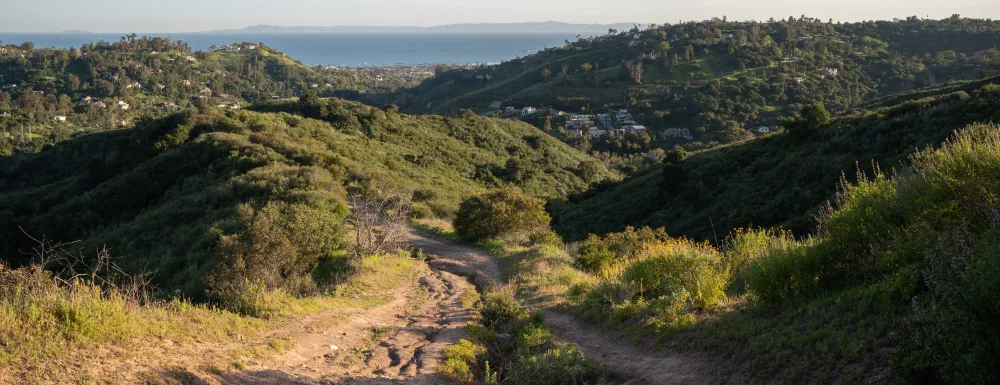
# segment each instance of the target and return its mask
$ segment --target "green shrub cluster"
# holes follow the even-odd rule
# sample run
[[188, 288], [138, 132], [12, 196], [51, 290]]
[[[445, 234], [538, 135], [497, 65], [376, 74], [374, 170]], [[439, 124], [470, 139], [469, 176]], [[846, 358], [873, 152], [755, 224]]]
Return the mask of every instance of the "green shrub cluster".
[[811, 289], [880, 282], [891, 286], [880, 294], [903, 309], [905, 320], [903, 336], [892, 363], [892, 369], [897, 378], [907, 383], [992, 383], [1000, 381], [1000, 372], [994, 364], [1000, 360], [1000, 348], [994, 342], [1000, 338], [1000, 328], [991, 320], [1000, 317], [1000, 240], [1000, 206], [1000, 127], [992, 125], [975, 125], [959, 132], [939, 149], [922, 151], [912, 156], [913, 168], [894, 178], [889, 178], [877, 171], [874, 178], [859, 177], [859, 184], [842, 184], [836, 207], [826, 213], [819, 236], [815, 239], [772, 251], [750, 264], [747, 281], [750, 291], [760, 300], [772, 302], [793, 298]]
[[[660, 327], [675, 327], [693, 323], [695, 313], [714, 309], [726, 298], [725, 290], [729, 284], [730, 272], [720, 252], [708, 244], [700, 244], [689, 240], [667, 238], [664, 233], [645, 229], [617, 234], [610, 234], [605, 238], [612, 240], [606, 249], [614, 248], [625, 255], [620, 257], [616, 255], [599, 271], [597, 284], [586, 283], [570, 290], [577, 293], [579, 310], [588, 318], [618, 323], [634, 319]], [[590, 252], [591, 248], [581, 247], [578, 253], [578, 265], [580, 256]]]
[[663, 227], [655, 230], [645, 226], [637, 230], [629, 225], [623, 232], [610, 233], [600, 237], [591, 233], [586, 240], [579, 243], [576, 253], [576, 265], [584, 270], [595, 273], [617, 261], [633, 259], [645, 246], [669, 239]]
[[543, 200], [526, 195], [515, 189], [505, 189], [475, 196], [463, 201], [454, 221], [455, 232], [464, 238], [473, 240], [504, 237], [505, 238], [521, 238], [542, 232], [547, 229], [551, 218], [544, 208], [545, 204]]
[[481, 301], [482, 326], [470, 325], [469, 340], [463, 340], [446, 350], [445, 359], [446, 364], [445, 377], [465, 383], [473, 383], [476, 379], [485, 384], [509, 383], [514, 384], [601, 384], [603, 380], [587, 356], [572, 345], [558, 343], [546, 325], [542, 313], [528, 313], [516, 298], [513, 287], [499, 287], [485, 294]]

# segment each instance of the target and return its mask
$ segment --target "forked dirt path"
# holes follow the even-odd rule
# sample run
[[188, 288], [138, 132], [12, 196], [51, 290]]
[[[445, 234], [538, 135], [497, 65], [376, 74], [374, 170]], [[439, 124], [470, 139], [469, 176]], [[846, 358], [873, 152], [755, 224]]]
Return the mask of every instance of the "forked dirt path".
[[[545, 321], [558, 339], [576, 344], [585, 353], [606, 371], [630, 380], [626, 384], [648, 384], [653, 385], [731, 383], [732, 379], [722, 380], [714, 375], [709, 362], [700, 358], [633, 343], [628, 336], [623, 336], [582, 322], [571, 316], [546, 310]], [[408, 244], [434, 256], [428, 263], [435, 267], [439, 267], [472, 277], [478, 286], [504, 281], [497, 260], [480, 250], [458, 244], [452, 241], [432, 238], [415, 231], [410, 231]]]
[[[231, 342], [208, 344], [194, 343], [181, 346], [138, 347], [127, 354], [111, 352], [98, 354], [106, 358], [105, 365], [87, 370], [100, 383], [118, 384], [131, 383], [213, 385], [253, 385], [276, 384], [305, 385], [334, 384], [439, 384], [443, 382], [436, 373], [444, 348], [457, 342], [465, 333], [464, 326], [475, 316], [473, 311], [462, 306], [463, 295], [469, 290], [476, 290], [469, 280], [479, 287], [502, 283], [503, 279], [498, 262], [483, 251], [445, 240], [432, 238], [412, 230], [406, 235], [406, 243], [423, 251], [428, 263], [418, 265], [417, 282], [401, 285], [386, 304], [368, 309], [336, 309], [302, 317], [254, 341], [235, 340]], [[617, 378], [631, 379], [626, 384], [704, 384], [728, 382], [713, 376], [708, 361], [633, 343], [628, 338], [581, 322], [570, 316], [554, 312], [546, 312], [546, 322], [559, 339], [576, 344], [607, 372]], [[274, 340], [286, 341], [287, 348], [277, 355], [246, 360], [238, 370], [222, 365], [235, 351]], [[70, 361], [90, 362], [83, 359]]]

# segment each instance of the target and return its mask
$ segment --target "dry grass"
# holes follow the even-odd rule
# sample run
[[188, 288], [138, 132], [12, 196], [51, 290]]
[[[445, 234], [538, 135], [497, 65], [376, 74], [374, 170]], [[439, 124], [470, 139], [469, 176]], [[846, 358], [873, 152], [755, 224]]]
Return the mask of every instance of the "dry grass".
[[[266, 333], [307, 314], [340, 308], [368, 308], [378, 306], [389, 300], [387, 293], [405, 282], [414, 280], [416, 260], [402, 255], [364, 257], [357, 263], [357, 272], [349, 282], [340, 286], [331, 295], [297, 298], [278, 292], [269, 292], [266, 297], [278, 311], [266, 318], [249, 317], [180, 299], [146, 303], [141, 303], [118, 293], [83, 281], [61, 282], [45, 271], [37, 268], [9, 269], [0, 267], [0, 378], [2, 384], [8, 379], [18, 383], [37, 377], [34, 368], [46, 368], [87, 363], [73, 361], [82, 357], [92, 357], [102, 350], [123, 351], [144, 344], [165, 341], [182, 346], [238, 340], [255, 341], [231, 353], [235, 358], [250, 353], [252, 357], [273, 354], [286, 348], [286, 341], [264, 338]], [[70, 373], [62, 374], [73, 378], [51, 378], [58, 375], [49, 373], [43, 382], [63, 383], [81, 380]]]

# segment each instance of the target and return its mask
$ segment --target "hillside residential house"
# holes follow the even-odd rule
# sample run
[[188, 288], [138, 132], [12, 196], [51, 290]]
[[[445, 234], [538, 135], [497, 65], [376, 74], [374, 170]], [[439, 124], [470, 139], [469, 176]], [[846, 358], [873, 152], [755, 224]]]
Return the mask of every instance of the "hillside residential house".
[[609, 131], [605, 130], [602, 130], [595, 127], [592, 127], [588, 129], [588, 133], [590, 137], [595, 138], [600, 137], [604, 135]]
[[183, 80], [182, 84], [185, 86], [190, 86], [192, 85], [191, 81], [187, 80]]
[[596, 119], [598, 123], [604, 126], [609, 126], [613, 123], [612, 122], [610, 114], [596, 114]]
[[671, 137], [680, 137], [689, 138], [691, 137], [689, 128], [669, 128], [664, 131], [664, 135]]
[[521, 111], [521, 115], [523, 116], [527, 116], [533, 114], [537, 112], [537, 109], [533, 107], [524, 107]]
[[513, 115], [518, 113], [518, 110], [513, 107], [508, 106], [508, 107], [505, 108], [504, 113], [507, 114]]
[[755, 131], [759, 134], [764, 134], [769, 133], [771, 132], [771, 128], [766, 126], [762, 126], [755, 129]]
[[494, 110], [499, 109], [502, 107], [502, 102], [500, 101], [494, 101], [490, 103], [489, 108]]
[[129, 110], [130, 106], [129, 104], [122, 100], [118, 100], [117, 103], [117, 107], [123, 110]]
[[819, 74], [824, 77], [835, 77], [839, 74], [839, 70], [835, 68], [824, 68], [820, 70], [819, 69]]
[[585, 129], [592, 128], [593, 122], [587, 116], [583, 116], [580, 118], [574, 118], [570, 120], [566, 123], [566, 128], [569, 129], [581, 129], [581, 130]]
[[54, 121], [59, 122], [66, 122], [67, 118], [66, 116], [61, 115], [58, 115], [54, 116]]
[[642, 125], [639, 125], [635, 124], [637, 125], [633, 125], [623, 126], [622, 128], [625, 132], [629, 132], [634, 133], [646, 131], [646, 127]]

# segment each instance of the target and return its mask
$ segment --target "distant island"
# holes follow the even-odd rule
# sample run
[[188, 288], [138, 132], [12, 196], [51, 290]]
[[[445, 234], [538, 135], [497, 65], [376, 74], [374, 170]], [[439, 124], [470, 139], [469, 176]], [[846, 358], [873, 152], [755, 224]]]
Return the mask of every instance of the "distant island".
[[66, 31], [61, 31], [61, 33], [66, 34], [93, 34], [92, 32], [80, 30], [64, 30]]
[[577, 24], [550, 21], [546, 22], [502, 23], [484, 23], [476, 24], [470, 23], [425, 27], [403, 26], [396, 27], [376, 26], [289, 26], [257, 25], [239, 29], [231, 29], [201, 32], [205, 33], [358, 33], [604, 33], [610, 29], [625, 30], [633, 28], [637, 23], [587, 24]]

